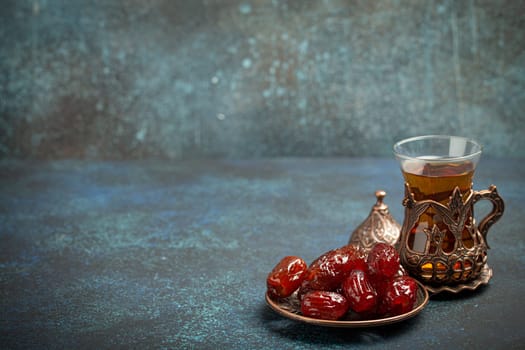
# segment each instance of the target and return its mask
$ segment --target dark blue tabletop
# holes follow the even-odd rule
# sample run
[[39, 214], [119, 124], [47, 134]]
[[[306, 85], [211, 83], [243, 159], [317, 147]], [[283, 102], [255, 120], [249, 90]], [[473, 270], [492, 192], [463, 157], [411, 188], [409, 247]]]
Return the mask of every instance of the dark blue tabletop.
[[351, 231], [367, 217], [375, 201], [374, 193], [378, 188], [387, 191], [386, 201], [395, 219], [402, 221], [402, 180], [397, 164], [391, 159], [287, 159], [240, 161], [214, 160], [168, 162], [0, 161], [0, 348], [129, 348], [232, 349], [405, 348], [495, 348], [518, 348], [523, 346], [525, 271], [524, 245], [525, 165], [517, 160], [482, 159], [474, 180], [476, 189], [484, 189], [494, 182], [506, 203], [506, 211], [502, 219], [491, 228], [488, 238], [491, 248], [488, 262], [495, 273], [489, 284], [473, 292], [432, 297], [427, 307], [416, 317], [394, 325], [361, 329], [333, 329], [304, 324], [284, 318], [269, 308], [264, 301], [266, 275], [282, 256], [293, 254], [310, 261], [325, 251], [346, 244]]

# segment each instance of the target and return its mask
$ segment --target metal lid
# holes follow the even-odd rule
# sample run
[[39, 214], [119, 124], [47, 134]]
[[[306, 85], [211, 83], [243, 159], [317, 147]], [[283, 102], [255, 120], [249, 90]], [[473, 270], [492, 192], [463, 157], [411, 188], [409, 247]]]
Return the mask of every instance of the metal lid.
[[353, 244], [359, 246], [366, 252], [370, 250], [374, 244], [380, 242], [389, 244], [395, 246], [399, 240], [401, 226], [390, 214], [387, 205], [383, 202], [386, 192], [382, 190], [377, 190], [375, 194], [377, 201], [373, 207], [369, 215], [353, 232], [350, 237], [349, 244]]

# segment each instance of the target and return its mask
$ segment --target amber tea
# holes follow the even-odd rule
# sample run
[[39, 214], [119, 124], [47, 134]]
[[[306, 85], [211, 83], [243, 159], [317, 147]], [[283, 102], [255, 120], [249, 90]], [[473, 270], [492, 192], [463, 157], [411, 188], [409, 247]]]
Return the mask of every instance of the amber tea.
[[[446, 205], [449, 201], [454, 189], [458, 187], [464, 198], [470, 193], [475, 165], [468, 161], [463, 163], [428, 163], [416, 165], [412, 167], [408, 166], [403, 170], [403, 175], [413, 195], [415, 200], [433, 200]], [[427, 240], [426, 230], [431, 230], [435, 224], [441, 230], [445, 230], [445, 236], [441, 245], [444, 252], [450, 252], [454, 249], [455, 239], [452, 233], [447, 230], [447, 226], [444, 224], [436, 211], [430, 207], [421, 215], [417, 224], [411, 229], [408, 244], [412, 250], [421, 252], [425, 251]], [[462, 236], [463, 244], [468, 248], [472, 247], [474, 243], [474, 239], [469, 231], [464, 228]], [[435, 247], [430, 247], [431, 253]]]
[[457, 185], [462, 193], [467, 193], [471, 187], [474, 170], [474, 165], [469, 161], [462, 163], [426, 163], [418, 168], [417, 165], [412, 168], [408, 166], [402, 171], [406, 182], [408, 183], [413, 194], [416, 200], [420, 200], [431, 199], [446, 204], [452, 192]]

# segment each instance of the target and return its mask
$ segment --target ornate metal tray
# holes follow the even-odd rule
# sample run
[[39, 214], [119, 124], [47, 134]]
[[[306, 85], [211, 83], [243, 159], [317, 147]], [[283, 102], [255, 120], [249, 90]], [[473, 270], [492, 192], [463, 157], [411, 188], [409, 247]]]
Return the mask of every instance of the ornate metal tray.
[[359, 315], [350, 312], [346, 318], [337, 321], [329, 320], [324, 320], [307, 317], [302, 315], [300, 311], [300, 303], [295, 292], [292, 296], [285, 299], [275, 300], [270, 298], [267, 293], [265, 297], [266, 301], [271, 308], [279, 314], [290, 319], [319, 326], [347, 328], [369, 327], [386, 325], [402, 321], [413, 317], [422, 311], [429, 301], [429, 295], [425, 287], [418, 281], [418, 286], [417, 299], [416, 304], [412, 310], [404, 314], [389, 317], [374, 319], [360, 319]]

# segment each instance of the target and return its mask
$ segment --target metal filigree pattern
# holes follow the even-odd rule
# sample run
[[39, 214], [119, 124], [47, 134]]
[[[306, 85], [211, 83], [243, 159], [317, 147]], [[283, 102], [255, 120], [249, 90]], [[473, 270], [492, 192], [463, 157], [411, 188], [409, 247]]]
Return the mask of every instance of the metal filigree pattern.
[[[410, 273], [425, 283], [433, 285], [451, 285], [468, 282], [479, 277], [487, 261], [487, 252], [489, 248], [486, 242], [487, 230], [502, 216], [504, 209], [503, 201], [497, 192], [496, 187], [492, 186], [487, 190], [477, 192], [471, 190], [463, 196], [458, 187], [454, 189], [447, 205], [431, 200], [415, 201], [408, 184], [405, 184], [405, 198], [403, 202], [405, 209], [405, 217], [401, 231], [398, 249], [400, 253], [401, 262]], [[410, 241], [410, 236], [415, 234], [420, 218], [425, 213], [438, 218], [431, 227], [423, 228], [422, 232], [427, 236], [423, 249], [415, 250]], [[474, 204], [481, 199], [490, 200], [493, 204], [492, 211], [481, 221], [480, 225], [476, 227], [473, 211]]]
[[368, 252], [375, 243], [381, 242], [396, 245], [399, 239], [401, 226], [390, 214], [387, 205], [383, 202], [386, 192], [380, 190], [375, 193], [377, 200], [366, 220], [365, 220], [352, 232], [349, 243], [360, 247], [363, 251]]

